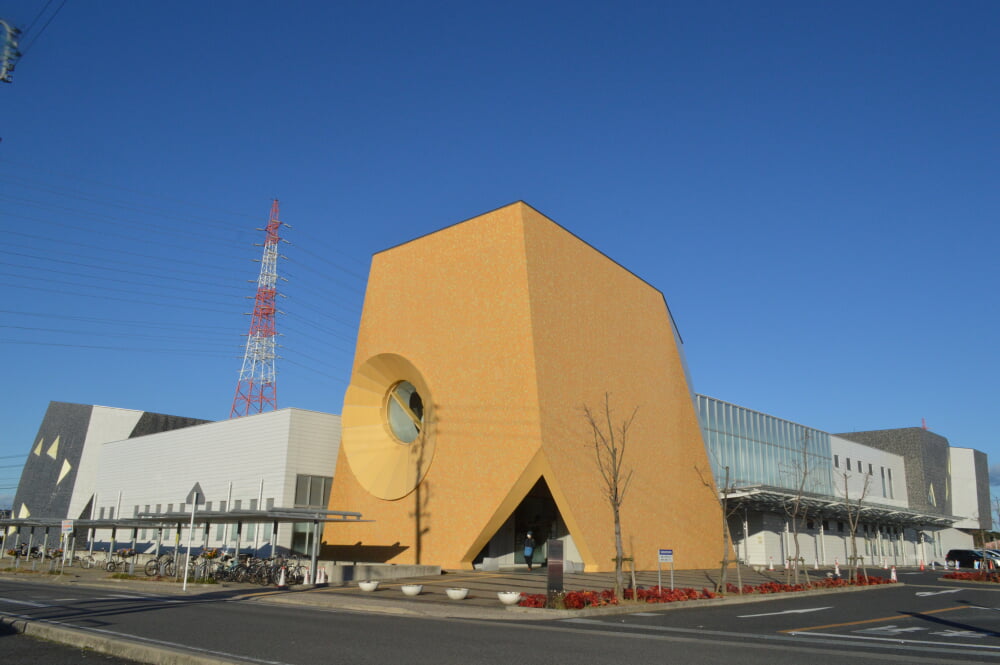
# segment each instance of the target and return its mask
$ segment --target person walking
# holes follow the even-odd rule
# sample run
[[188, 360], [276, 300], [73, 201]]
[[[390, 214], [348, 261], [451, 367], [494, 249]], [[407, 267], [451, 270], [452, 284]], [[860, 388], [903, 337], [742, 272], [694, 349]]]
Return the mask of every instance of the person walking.
[[528, 568], [529, 572], [532, 570], [533, 558], [533, 554], [535, 547], [535, 541], [531, 531], [528, 531], [524, 542], [524, 558]]

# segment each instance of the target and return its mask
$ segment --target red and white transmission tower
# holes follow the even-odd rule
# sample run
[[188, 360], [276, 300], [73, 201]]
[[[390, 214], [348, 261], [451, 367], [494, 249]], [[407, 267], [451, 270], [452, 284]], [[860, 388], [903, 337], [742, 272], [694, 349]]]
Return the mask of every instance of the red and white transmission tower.
[[279, 219], [279, 204], [276, 198], [272, 205], [269, 221], [265, 230], [265, 238], [262, 261], [244, 358], [230, 416], [231, 418], [263, 412], [266, 406], [277, 409], [275, 373], [276, 341], [275, 313], [276, 315], [278, 245], [280, 241], [279, 230], [283, 223]]

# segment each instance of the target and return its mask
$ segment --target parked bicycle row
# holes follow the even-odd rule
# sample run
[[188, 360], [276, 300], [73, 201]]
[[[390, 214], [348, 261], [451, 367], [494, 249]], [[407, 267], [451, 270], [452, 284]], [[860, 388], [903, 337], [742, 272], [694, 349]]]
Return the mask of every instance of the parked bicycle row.
[[[196, 581], [212, 580], [218, 582], [256, 583], [264, 586], [282, 583], [282, 573], [285, 585], [297, 585], [306, 582], [309, 570], [295, 557], [276, 556], [259, 558], [243, 552], [237, 556], [218, 549], [206, 549], [190, 559], [184, 554], [179, 554], [180, 565], [172, 552], [162, 553], [140, 564], [138, 557], [145, 556], [130, 548], [123, 548], [115, 551], [75, 554], [64, 562], [67, 566], [77, 565], [85, 569], [101, 569], [114, 573], [136, 574], [140, 570], [150, 577], [179, 578], [184, 576], [184, 567], [186, 560], [188, 579]], [[27, 551], [22, 555], [20, 549], [8, 552], [10, 556], [41, 559], [48, 558], [55, 563], [63, 558], [63, 550]]]

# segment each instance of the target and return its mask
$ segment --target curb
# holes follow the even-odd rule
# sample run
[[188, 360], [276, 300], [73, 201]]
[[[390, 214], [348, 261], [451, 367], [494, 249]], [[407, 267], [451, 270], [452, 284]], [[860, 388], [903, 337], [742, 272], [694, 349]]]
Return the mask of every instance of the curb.
[[52, 624], [44, 620], [30, 620], [8, 617], [0, 617], [0, 624], [8, 626], [18, 633], [32, 637], [65, 644], [77, 648], [89, 649], [102, 654], [147, 663], [151, 665], [246, 665], [246, 661], [236, 661], [215, 656], [193, 653], [187, 646], [183, 649], [141, 642], [121, 636], [107, 637], [93, 631]]

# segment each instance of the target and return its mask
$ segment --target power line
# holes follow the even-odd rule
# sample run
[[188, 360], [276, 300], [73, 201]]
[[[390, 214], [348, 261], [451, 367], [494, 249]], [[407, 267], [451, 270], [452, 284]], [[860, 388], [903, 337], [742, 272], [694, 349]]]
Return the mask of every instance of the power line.
[[150, 353], [181, 354], [188, 355], [195, 354], [208, 355], [220, 358], [225, 357], [236, 357], [224, 355], [221, 351], [206, 351], [202, 348], [186, 349], [165, 349], [158, 347], [148, 349], [144, 348], [75, 344], [17, 340], [0, 338], [0, 343], [58, 347], [101, 350], [109, 350], [119, 352], [137, 352]]
[[[79, 279], [82, 275], [73, 272], [56, 270], [34, 266], [26, 266], [22, 264], [7, 264], [11, 267], [23, 268], [27, 272], [40, 272], [51, 275], [67, 275], [77, 279], [65, 280], [58, 280], [54, 278], [31, 278], [46, 281], [72, 284], [76, 286], [81, 285]], [[87, 279], [155, 288], [176, 290], [171, 284], [139, 282], [123, 278], [119, 279], [114, 277], [95, 275], [88, 275]], [[157, 278], [161, 275], [118, 269], [115, 272], [140, 276]], [[174, 282], [196, 284], [200, 286], [205, 286], [205, 282], [200, 280], [174, 278], [169, 281]], [[15, 273], [0, 271], [0, 275], [17, 278], [28, 276], [24, 271]], [[96, 270], [114, 270], [114, 269], [66, 261], [65, 262]], [[236, 292], [240, 291], [239, 287], [222, 284], [218, 284], [214, 288], [230, 290]]]
[[60, 320], [72, 320], [99, 323], [109, 323], [117, 325], [129, 325], [143, 327], [152, 327], [160, 329], [171, 329], [195, 331], [211, 330], [226, 331], [231, 331], [230, 326], [208, 326], [197, 324], [182, 324], [174, 323], [167, 326], [159, 322], [145, 322], [94, 317], [70, 316], [62, 314], [41, 313], [12, 310], [0, 310], [0, 314], [10, 314], [24, 316], [47, 318], [56, 318]]
[[[134, 303], [149, 305], [160, 307], [182, 308], [193, 311], [205, 311], [218, 313], [218, 308], [198, 307], [185, 304], [151, 303], [146, 299], [138, 299], [123, 298], [108, 296], [103, 293], [96, 294], [75, 292], [32, 286], [4, 283], [0, 282], [0, 286], [52, 293], [68, 296], [92, 298], [97, 298], [107, 301]], [[174, 299], [183, 300], [189, 302], [194, 302], [192, 299], [181, 296], [179, 296]], [[197, 301], [200, 302], [212, 302], [210, 301]], [[155, 296], [165, 298], [167, 296]]]
[[[6, 179], [20, 186], [49, 193], [54, 195], [107, 207], [120, 209], [177, 221], [189, 222], [198, 217], [191, 215], [178, 215], [173, 212], [151, 207], [138, 206], [108, 199], [96, 199], [85, 195], [81, 192], [69, 189], [62, 190], [48, 186], [37, 185], [18, 177], [7, 175]], [[218, 228], [231, 231], [233, 227], [220, 225], [217, 220], [209, 218], [200, 218], [202, 224], [216, 225]]]
[[[29, 169], [49, 175], [53, 175], [75, 181], [88, 184], [94, 184], [113, 189], [152, 198], [158, 198], [162, 200], [180, 204], [192, 208], [204, 208], [201, 203], [167, 197], [147, 191], [132, 189], [101, 181], [81, 177], [75, 174], [60, 173], [37, 166], [28, 162], [21, 161], [16, 164], [18, 169]], [[221, 213], [232, 216], [261, 221], [262, 215], [253, 215], [243, 212], [228, 211], [217, 209]], [[1, 164], [8, 160], [0, 160]]]
[[[229, 258], [236, 257], [235, 253], [225, 253], [196, 247], [192, 248], [190, 243], [181, 245], [169, 245], [162, 240], [166, 235], [191, 240], [192, 233], [174, 232], [161, 226], [95, 214], [85, 211], [59, 206], [55, 209], [78, 216], [88, 217], [102, 224], [125, 227], [131, 231], [141, 227], [150, 229], [153, 233], [134, 237], [116, 230], [115, 238], [147, 244], [154, 244], [159, 247], [166, 245], [183, 249], [187, 251], [194, 250], [198, 253]], [[4, 212], [7, 216], [48, 225], [80, 231], [89, 237], [99, 233], [93, 224], [86, 226], [75, 225], [62, 221], [28, 215], [8, 210]], [[215, 237], [212, 243], [226, 242], [234, 250], [242, 251], [244, 247], [252, 246], [252, 243], [231, 243]], [[10, 201], [11, 197], [0, 196], [0, 200]], [[28, 207], [41, 207], [30, 203]], [[214, 243], [213, 247], [226, 246]], [[245, 254], [239, 257], [245, 259]]]
[[[195, 298], [183, 295], [166, 295], [128, 289], [124, 289], [102, 286], [96, 287], [99, 292], [95, 294], [77, 294], [60, 291], [55, 291], [67, 295], [82, 295], [107, 299], [114, 299], [104, 295], [111, 292], [140, 295], [150, 298], [156, 298], [168, 300], [179, 300], [185, 302], [194, 302], [208, 304], [215, 304], [225, 307], [232, 307], [233, 303], [229, 301]], [[40, 277], [33, 277], [32, 281], [59, 284], [67, 284], [75, 286], [81, 286], [78, 282]], [[39, 287], [22, 285], [18, 288], [36, 290], [46, 290]], [[160, 303], [151, 303], [147, 300], [132, 301], [160, 306]], [[9, 274], [0, 272], [0, 275], [9, 276]], [[167, 288], [158, 286], [155, 288]]]
[[[26, 186], [69, 198], [98, 203], [99, 202], [87, 197], [81, 197], [79, 192], [68, 190], [71, 193], [64, 193], [66, 191], [54, 190], [50, 187], [44, 187], [29, 183]], [[324, 241], [320, 239], [319, 244], [327, 245], [331, 251], [337, 253], [353, 262], [362, 268], [367, 268], [367, 261], [363, 261], [354, 254], [344, 252], [342, 248], [335, 246], [330, 246]], [[347, 273], [360, 278], [365, 279], [363, 275], [332, 262], [322, 256], [317, 254], [312, 255]], [[131, 190], [104, 183], [96, 183], [107, 187], [140, 194], [144, 196], [157, 196], [137, 190]], [[252, 216], [245, 213], [227, 212], [225, 214], [251, 219], [260, 220], [261, 218], [257, 216]], [[76, 177], [63, 174], [63, 177], [80, 181], [94, 183], [98, 181], [90, 181]], [[300, 226], [292, 227], [288, 227], [296, 230], [296, 236], [300, 236], [302, 231]], [[112, 204], [126, 209], [143, 210], [120, 204]], [[185, 205], [201, 207], [200, 204], [195, 204], [185, 201], [179, 201]], [[21, 185], [25, 182], [23, 178], [16, 178]], [[203, 218], [213, 223], [217, 221], [213, 218]], [[196, 218], [196, 216], [188, 215], [183, 219], [192, 218]], [[162, 212], [158, 214], [164, 214], [171, 217], [173, 213], [164, 213]], [[299, 246], [286, 240], [285, 242], [290, 245]], [[307, 233], [307, 240], [314, 240], [316, 239], [310, 238]], [[229, 232], [231, 227], [223, 227]], [[178, 201], [175, 199], [164, 199], [167, 200]], [[163, 199], [166, 197], [157, 197]]]
[[[55, 238], [14, 231], [7, 231], [6, 235], [16, 235], [21, 237], [53, 243], [63, 244], [99, 250], [103, 252], [108, 252], [108, 245], [96, 245], [69, 240], [62, 238]], [[115, 253], [151, 259], [158, 261], [168, 261], [210, 269], [225, 271], [231, 274], [230, 270], [211, 264], [200, 262], [168, 259], [164, 257], [154, 255], [115, 249]], [[221, 256], [235, 260], [245, 260], [245, 257], [237, 257], [214, 252], [213, 256]], [[9, 215], [26, 219], [34, 219], [29, 217], [18, 215]], [[155, 244], [151, 240], [139, 240], [144, 243]], [[162, 247], [164, 243], [156, 243], [157, 246]]]
[[[22, 59], [29, 49], [45, 31], [51, 22], [66, 4], [67, 0], [63, 0], [59, 6], [55, 11], [46, 21], [39, 32], [34, 37], [30, 43], [23, 48], [22, 53]], [[48, 1], [42, 11], [50, 5]], [[34, 21], [32, 23], [33, 26]]]
[[45, 4], [36, 16], [31, 21], [25, 29], [24, 28], [23, 34], [27, 34], [46, 11], [51, 4], [53, 0], [47, 0]]
[[[177, 340], [176, 335], [158, 335], [129, 333], [99, 332], [100, 337], [124, 338], [129, 339], [170, 340]], [[0, 325], [0, 329], [31, 331], [32, 332], [44, 332], [60, 334], [70, 334], [78, 336], [81, 334], [81, 330], [71, 330], [48, 328], [7, 325]]]

